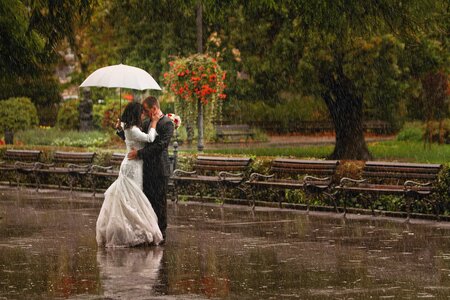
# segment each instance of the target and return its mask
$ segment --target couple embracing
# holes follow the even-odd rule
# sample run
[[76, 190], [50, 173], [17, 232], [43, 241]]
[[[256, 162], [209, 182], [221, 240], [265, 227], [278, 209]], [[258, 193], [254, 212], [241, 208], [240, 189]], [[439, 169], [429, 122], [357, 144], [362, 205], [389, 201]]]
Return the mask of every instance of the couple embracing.
[[[167, 226], [167, 202], [166, 195], [170, 170], [168, 148], [174, 129], [174, 125], [171, 120], [161, 112], [158, 101], [155, 97], [151, 96], [143, 100], [142, 104], [134, 102], [127, 105], [121, 117], [121, 129], [117, 132], [125, 141], [127, 154], [121, 165], [118, 178], [105, 192], [105, 198], [96, 225], [96, 238], [99, 246], [114, 247], [126, 247], [152, 244], [157, 245], [165, 242], [165, 233]], [[143, 117], [149, 118], [142, 123]]]

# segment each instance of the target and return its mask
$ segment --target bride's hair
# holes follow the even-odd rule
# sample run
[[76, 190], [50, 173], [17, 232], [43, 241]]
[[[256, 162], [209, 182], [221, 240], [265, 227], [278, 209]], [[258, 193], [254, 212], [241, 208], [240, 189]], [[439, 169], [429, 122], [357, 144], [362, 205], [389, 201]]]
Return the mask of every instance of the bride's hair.
[[136, 102], [130, 102], [125, 108], [120, 121], [124, 122], [124, 129], [130, 128], [133, 126], [141, 127], [141, 120], [142, 106], [140, 103]]

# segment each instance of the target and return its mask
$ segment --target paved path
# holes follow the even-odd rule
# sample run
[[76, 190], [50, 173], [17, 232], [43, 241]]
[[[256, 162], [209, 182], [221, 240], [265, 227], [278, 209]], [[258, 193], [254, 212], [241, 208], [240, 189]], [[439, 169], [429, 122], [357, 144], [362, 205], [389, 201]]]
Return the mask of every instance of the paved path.
[[447, 223], [413, 220], [411, 224], [406, 224], [403, 219], [350, 215], [345, 219], [337, 214], [298, 211], [258, 207], [254, 212], [247, 206], [224, 205], [181, 202], [177, 205], [170, 202], [168, 212], [169, 218], [168, 239], [165, 246], [110, 249], [97, 248], [95, 237], [95, 224], [103, 199], [90, 194], [48, 190], [38, 193], [30, 189], [18, 189], [0, 186], [0, 299], [202, 299], [414, 299], [421, 298], [450, 299], [450, 229]]

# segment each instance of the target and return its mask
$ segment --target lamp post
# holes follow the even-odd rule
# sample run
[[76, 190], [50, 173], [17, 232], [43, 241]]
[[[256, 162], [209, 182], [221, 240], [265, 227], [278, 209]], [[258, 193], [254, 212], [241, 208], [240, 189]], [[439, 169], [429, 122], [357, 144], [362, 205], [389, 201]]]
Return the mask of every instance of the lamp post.
[[[203, 40], [202, 27], [202, 4], [201, 0], [197, 0], [196, 11], [196, 25], [197, 47], [197, 52], [201, 54], [203, 51], [203, 45], [202, 38]], [[202, 152], [204, 148], [203, 141], [203, 106], [200, 99], [198, 99], [197, 107], [198, 111], [197, 126], [198, 124], [198, 143], [197, 148], [199, 152]]]

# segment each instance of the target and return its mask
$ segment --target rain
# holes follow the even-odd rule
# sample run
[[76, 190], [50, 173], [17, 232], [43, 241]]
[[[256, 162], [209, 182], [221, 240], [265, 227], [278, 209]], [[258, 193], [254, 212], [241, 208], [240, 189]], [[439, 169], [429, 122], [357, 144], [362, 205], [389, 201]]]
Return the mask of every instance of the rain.
[[[206, 0], [184, 1], [45, 1], [0, 0], [0, 299], [345, 299], [450, 298], [450, 4], [447, 0], [398, 2], [380, 1], [228, 1]], [[131, 247], [105, 247], [96, 240], [97, 221], [109, 187], [121, 174], [121, 165], [131, 151], [121, 138], [118, 120], [129, 103], [137, 105], [150, 96], [158, 99], [160, 118], [167, 118], [174, 131], [158, 166], [144, 170], [143, 191], [154, 190], [153, 210], [166, 211], [156, 198], [167, 194], [167, 231], [161, 232], [164, 238], [158, 246], [154, 241]], [[144, 117], [148, 107], [142, 106], [141, 119], [134, 125], [146, 133]], [[157, 139], [164, 134], [156, 129]]]
[[344, 219], [339, 215], [318, 212], [290, 211], [271, 208], [259, 208], [253, 211], [248, 207], [187, 202], [179, 204], [169, 203], [169, 217], [168, 240], [165, 246], [98, 249], [95, 239], [95, 224], [102, 199], [86, 194], [48, 190], [39, 194], [2, 187], [0, 196], [1, 210], [0, 263], [1, 267], [0, 294], [7, 299], [20, 298], [118, 299], [122, 298], [145, 299], [273, 299], [372, 298], [423, 297], [444, 298], [450, 295], [450, 224], [443, 222], [416, 220], [408, 224], [402, 219], [352, 215]]

